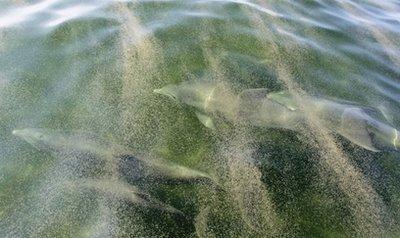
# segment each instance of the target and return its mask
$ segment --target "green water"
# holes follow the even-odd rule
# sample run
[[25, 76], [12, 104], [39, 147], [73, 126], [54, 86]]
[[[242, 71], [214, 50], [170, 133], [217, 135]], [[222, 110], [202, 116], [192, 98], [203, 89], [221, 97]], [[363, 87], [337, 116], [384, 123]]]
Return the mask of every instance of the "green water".
[[[173, 83], [194, 80], [210, 80], [226, 85], [234, 93], [253, 88], [266, 88], [272, 91], [286, 90], [295, 95], [308, 95], [383, 110], [395, 128], [399, 128], [400, 72], [400, 3], [396, 1], [259, 1], [229, 0], [201, 1], [76, 1], [48, 0], [43, 1], [7, 0], [0, 2], [0, 237], [368, 237], [400, 237], [400, 157], [397, 151], [370, 152], [314, 123], [311, 119], [300, 132], [238, 124], [221, 118], [215, 131], [203, 126], [195, 116], [194, 109], [153, 93], [154, 89]], [[66, 158], [41, 151], [10, 133], [19, 128], [42, 128], [66, 131], [83, 131], [141, 153], [151, 154], [206, 173], [215, 177], [219, 185], [201, 184], [167, 185], [156, 181], [143, 187], [153, 197], [186, 213], [184, 217], [130, 203], [89, 191], [68, 189], [63, 186], [65, 168], [60, 170], [56, 165]]]

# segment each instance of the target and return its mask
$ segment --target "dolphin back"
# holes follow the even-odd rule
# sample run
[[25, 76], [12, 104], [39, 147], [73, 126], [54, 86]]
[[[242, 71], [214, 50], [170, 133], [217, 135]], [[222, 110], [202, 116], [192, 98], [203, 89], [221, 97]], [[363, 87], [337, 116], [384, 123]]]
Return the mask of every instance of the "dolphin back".
[[284, 105], [271, 98], [270, 97], [270, 93], [268, 89], [260, 88], [262, 89], [249, 89], [242, 92], [238, 97], [238, 116], [241, 121], [247, 124], [258, 126], [262, 126], [266, 127], [275, 128], [293, 129], [297, 128], [302, 121], [302, 117], [299, 111], [295, 111], [288, 108]]

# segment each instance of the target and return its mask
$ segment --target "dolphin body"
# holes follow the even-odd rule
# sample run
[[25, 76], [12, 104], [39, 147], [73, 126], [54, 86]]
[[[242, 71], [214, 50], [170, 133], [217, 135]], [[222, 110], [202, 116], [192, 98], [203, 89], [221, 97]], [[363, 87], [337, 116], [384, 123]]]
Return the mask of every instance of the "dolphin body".
[[137, 152], [133, 153], [128, 149], [116, 144], [113, 144], [92, 134], [79, 132], [63, 132], [51, 130], [31, 128], [26, 129], [14, 130], [13, 134], [23, 139], [39, 150], [51, 153], [57, 156], [61, 156], [80, 157], [85, 159], [89, 158], [93, 158], [99, 161], [109, 161], [119, 163], [118, 168], [119, 172], [124, 172], [127, 168], [135, 171], [136, 175], [136, 179], [139, 180], [143, 177], [150, 179], [158, 179], [160, 180], [165, 179], [182, 180], [213, 179], [205, 173], [182, 166], [175, 163], [158, 158], [151, 157], [143, 155]]
[[397, 129], [377, 119], [369, 113], [367, 109], [350, 103], [341, 103], [326, 99], [307, 96], [300, 96], [296, 101], [288, 91], [272, 92], [264, 88], [243, 90], [240, 94], [235, 95], [228, 89], [222, 85], [212, 82], [211, 81], [190, 81], [174, 85], [168, 85], [162, 88], [154, 90], [155, 93], [165, 95], [179, 102], [195, 108], [197, 117], [207, 128], [215, 129], [214, 118], [220, 116], [231, 121], [236, 121], [247, 125], [260, 126], [274, 128], [282, 128], [292, 130], [300, 130], [310, 116], [317, 119], [320, 124], [331, 131], [339, 134], [350, 141], [368, 150], [376, 152], [382, 150], [389, 150], [393, 149], [397, 150], [400, 146], [399, 133]]

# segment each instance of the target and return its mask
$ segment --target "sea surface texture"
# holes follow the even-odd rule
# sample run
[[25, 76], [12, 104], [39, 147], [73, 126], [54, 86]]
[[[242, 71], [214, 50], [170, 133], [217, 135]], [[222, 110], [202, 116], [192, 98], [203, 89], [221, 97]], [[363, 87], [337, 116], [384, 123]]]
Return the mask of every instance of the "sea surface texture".
[[[400, 132], [400, 48], [400, 2], [396, 0], [293, 0], [283, 1], [261, 0], [84, 0], [0, 0], [0, 237], [385, 237], [400, 237]], [[163, 91], [166, 86], [175, 87], [174, 91]]]

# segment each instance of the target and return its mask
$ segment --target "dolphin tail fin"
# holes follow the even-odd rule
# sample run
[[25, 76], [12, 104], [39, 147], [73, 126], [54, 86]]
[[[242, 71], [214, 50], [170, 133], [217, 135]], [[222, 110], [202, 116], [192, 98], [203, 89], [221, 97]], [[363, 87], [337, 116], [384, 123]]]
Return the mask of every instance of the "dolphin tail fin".
[[339, 131], [340, 134], [352, 142], [366, 149], [372, 151], [377, 152], [379, 151], [373, 144], [368, 128], [368, 124], [366, 119], [364, 115], [365, 113], [359, 108], [348, 108], [344, 110], [342, 115], [340, 128]]

